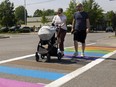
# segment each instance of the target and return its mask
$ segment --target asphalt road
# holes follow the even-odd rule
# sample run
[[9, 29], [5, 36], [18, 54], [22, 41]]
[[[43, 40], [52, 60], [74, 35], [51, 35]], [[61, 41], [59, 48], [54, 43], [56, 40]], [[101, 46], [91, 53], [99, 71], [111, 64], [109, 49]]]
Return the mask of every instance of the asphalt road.
[[[115, 71], [115, 61], [116, 55], [111, 55], [113, 56], [109, 58], [109, 60], [103, 62], [96, 66], [90, 70], [89, 70], [78, 77], [76, 77], [71, 80], [63, 85], [61, 86], [64, 87], [107, 87], [112, 86], [110, 87], [115, 87], [116, 83], [115, 85], [116, 78], [114, 76], [116, 75]], [[27, 55], [34, 54], [35, 54], [39, 40], [37, 33], [31, 33], [29, 34], [22, 34], [8, 35], [6, 36], [10, 36], [10, 38], [0, 39], [0, 62], [6, 60], [15, 58]], [[65, 74], [67, 74], [79, 68], [80, 68], [93, 61], [94, 60], [83, 60], [77, 63], [71, 63], [69, 59], [63, 59], [63, 61], [59, 63], [56, 59], [53, 59], [51, 63], [37, 62], [35, 60], [35, 56], [24, 59], [1, 64], [1, 66], [9, 66], [12, 67], [29, 69], [36, 70], [42, 70], [47, 71], [60, 73]], [[95, 46], [103, 46], [115, 48], [116, 47], [114, 39], [110, 45], [109, 37], [111, 37], [115, 34], [113, 33], [108, 33], [102, 32], [100, 33], [89, 33], [87, 37], [86, 43], [88, 44], [95, 43], [94, 47]], [[53, 80], [45, 79], [41, 78], [41, 79], [29, 77], [14, 75], [15, 74], [4, 73], [1, 70], [0, 74], [0, 78], [3, 78], [26, 82], [38, 83], [49, 84], [49, 83], [55, 81]], [[67, 34], [65, 40], [65, 47], [72, 47], [73, 45], [73, 37], [71, 34]], [[104, 78], [102, 82], [101, 79], [101, 78]], [[13, 68], [14, 72], [16, 71]], [[3, 68], [5, 67], [1, 67]], [[111, 75], [111, 79], [110, 77]]]
[[[38, 33], [32, 33], [30, 34], [23, 34], [9, 35], [7, 35], [11, 37], [10, 38], [0, 39], [0, 60], [8, 59], [16, 57], [18, 57], [26, 55], [35, 53], [39, 40], [39, 38], [37, 34]], [[87, 39], [87, 43], [95, 43], [100, 41], [101, 40], [108, 39], [108, 37], [114, 35], [114, 33], [89, 33]], [[66, 36], [65, 43], [65, 47], [68, 47], [73, 46], [73, 36], [71, 34], [67, 34]]]

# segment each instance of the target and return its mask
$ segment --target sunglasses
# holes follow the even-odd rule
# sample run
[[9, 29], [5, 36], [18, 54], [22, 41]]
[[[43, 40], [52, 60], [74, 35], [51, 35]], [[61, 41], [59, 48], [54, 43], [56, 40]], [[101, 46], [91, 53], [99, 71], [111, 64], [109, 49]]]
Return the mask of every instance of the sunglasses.
[[83, 7], [81, 6], [75, 6], [78, 7]]

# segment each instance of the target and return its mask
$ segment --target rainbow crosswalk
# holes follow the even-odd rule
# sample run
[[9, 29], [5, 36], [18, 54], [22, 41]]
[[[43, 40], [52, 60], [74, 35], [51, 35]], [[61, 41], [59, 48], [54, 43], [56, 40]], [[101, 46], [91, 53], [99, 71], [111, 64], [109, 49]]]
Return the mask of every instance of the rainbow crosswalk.
[[[101, 46], [103, 47], [97, 46], [87, 46], [85, 50], [85, 57], [83, 58], [90, 60], [88, 59], [93, 60], [94, 60], [103, 56], [106, 54], [107, 54], [115, 50], [116, 50], [116, 48], [112, 47], [105, 47]], [[65, 51], [65, 57], [71, 58], [72, 57], [74, 52], [74, 48], [66, 48]], [[79, 48], [79, 55], [81, 54], [81, 48]], [[78, 58], [82, 58], [79, 56], [78, 56]]]
[[[28, 77], [30, 78], [37, 79], [45, 79], [51, 81], [57, 80], [58, 79], [66, 75], [67, 74], [69, 73], [65, 73], [65, 74], [61, 72], [53, 71], [46, 70], [46, 68], [44, 65], [44, 70], [41, 70], [37, 69], [37, 70], [32, 68], [28, 69], [23, 67], [22, 68], [17, 65], [16, 67], [12, 65], [8, 66], [8, 64], [4, 65], [0, 65], [0, 74], [6, 74], [11, 75], [18, 76], [20, 77], [21, 75], [24, 79]], [[85, 51], [85, 55], [86, 55], [83, 59], [87, 60], [91, 60], [91, 61], [99, 58], [109, 53], [114, 51], [115, 49], [116, 51], [116, 48], [112, 47], [95, 46], [87, 46]], [[5, 78], [0, 78], [0, 87], [43, 87], [46, 85], [44, 84], [40, 84], [38, 83], [39, 84], [33, 83], [20, 81], [14, 80], [16, 79], [12, 80], [14, 79], [11, 80], [10, 78], [6, 78], [3, 76]], [[72, 56], [74, 52], [74, 48], [66, 48], [65, 50], [65, 54], [64, 59], [67, 58], [72, 58]], [[27, 67], [32, 67], [32, 65], [30, 64], [32, 64], [30, 60], [29, 66]], [[79, 48], [79, 54], [81, 54], [81, 48]], [[53, 67], [52, 62], [50, 65], [52, 65], [52, 67]], [[77, 57], [81, 59], [83, 58], [79, 57]], [[50, 70], [55, 69], [53, 68]], [[38, 67], [40, 66], [35, 66]], [[25, 66], [24, 64], [23, 66]]]
[[19, 81], [6, 79], [2, 78], [0, 78], [0, 87], [44, 87], [46, 85], [42, 84], [36, 84], [27, 82], [23, 82]]

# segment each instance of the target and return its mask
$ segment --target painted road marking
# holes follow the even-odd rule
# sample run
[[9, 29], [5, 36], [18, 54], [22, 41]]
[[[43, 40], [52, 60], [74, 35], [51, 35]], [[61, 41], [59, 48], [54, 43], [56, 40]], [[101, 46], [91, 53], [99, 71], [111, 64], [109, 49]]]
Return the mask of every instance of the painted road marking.
[[6, 79], [0, 78], [0, 87], [44, 87], [46, 85], [42, 84], [37, 84], [25, 82], [18, 81]]
[[68, 74], [63, 77], [59, 78], [59, 79], [54, 81], [44, 87], [59, 87], [72, 79], [76, 77], [77, 77], [90, 69], [96, 65], [102, 62], [106, 59], [113, 55], [114, 54], [116, 54], [116, 50], [114, 51], [109, 53], [100, 58], [95, 60], [96, 61], [93, 61], [90, 63], [81, 68], [78, 69]]
[[28, 55], [20, 57], [13, 58], [6, 60], [0, 61], [0, 65], [1, 64], [14, 61], [23, 59], [35, 56], [35, 54], [32, 54]]
[[[0, 65], [1, 64], [14, 61], [24, 59], [35, 56], [35, 54], [29, 54], [31, 55], [27, 55], [19, 57], [13, 58], [6, 60], [0, 61]], [[87, 46], [93, 45], [97, 43], [89, 43], [91, 44], [87, 44]], [[74, 46], [70, 47], [64, 47], [67, 48], [72, 48]], [[80, 44], [79, 46], [81, 46]]]
[[[106, 47], [102, 47], [98, 46], [100, 47], [96, 46], [87, 46], [86, 48], [85, 55], [86, 55], [85, 59], [89, 58], [90, 57], [91, 58], [92, 57], [96, 59], [97, 58], [101, 57], [110, 52], [114, 51], [116, 48]], [[65, 51], [65, 56], [69, 58], [71, 58], [72, 57], [74, 52], [74, 48], [66, 48]], [[79, 54], [81, 54], [81, 50], [79, 47]], [[80, 56], [79, 57], [80, 59]]]
[[[5, 60], [0, 62], [0, 64], [7, 63], [7, 62], [16, 61], [16, 60], [24, 59], [29, 57], [32, 57], [35, 56], [35, 54], [27, 55], [22, 57], [13, 58], [13, 59]], [[102, 55], [105, 55], [107, 53], [111, 52], [112, 50], [115, 50], [113, 48], [111, 49], [106, 47], [104, 49], [103, 52], [100, 51], [100, 53], [102, 53]], [[92, 47], [92, 48], [90, 47], [90, 49], [88, 50], [88, 52], [94, 52], [93, 48], [95, 49], [96, 48], [96, 49], [99, 49], [102, 50], [103, 48], [102, 47]], [[72, 49], [71, 47], [68, 47], [65, 50], [67, 50], [69, 48], [70, 50], [69, 51], [72, 52], [71, 48]], [[38, 73], [36, 75], [33, 73], [36, 77], [39, 76]], [[95, 51], [96, 53], [99, 52], [98, 50], [97, 51]], [[61, 79], [65, 74], [61, 76]], [[8, 69], [6, 71], [5, 74], [8, 71]], [[107, 52], [104, 52], [104, 50], [106, 51], [107, 50]], [[25, 72], [25, 73], [28, 73], [28, 71]], [[89, 44], [89, 45], [93, 45], [93, 44]], [[3, 69], [3, 65], [1, 70]], [[9, 71], [12, 71], [12, 69], [10, 70]], [[59, 79], [60, 77], [58, 78], [57, 79]], [[38, 77], [39, 79], [40, 77]], [[51, 77], [48, 77], [51, 78]], [[54, 87], [54, 86], [51, 86]], [[96, 56], [94, 55], [94, 56]], [[102, 56], [100, 55], [100, 56]], [[74, 50], [74, 49], [73, 50]], [[18, 69], [18, 68], [17, 68]], [[4, 72], [3, 72], [4, 73]], [[16, 73], [16, 72], [15, 72]], [[12, 73], [11, 73], [12, 74]], [[14, 74], [14, 73], [13, 73]], [[16, 75], [16, 74], [15, 75]], [[41, 74], [40, 74], [41, 75]], [[52, 74], [53, 75], [53, 74]], [[67, 75], [66, 75], [67, 76]], [[46, 79], [46, 78], [45, 78]], [[56, 80], [56, 79], [55, 79]]]
[[[90, 46], [95, 44], [97, 43], [90, 43], [85, 45]], [[74, 48], [74, 46], [69, 46], [71, 47], [65, 47], [64, 49], [70, 48]], [[78, 46], [81, 47], [81, 45]]]
[[55, 80], [62, 77], [63, 76], [67, 74], [58, 73], [54, 72], [50, 72], [39, 70], [32, 70], [20, 68], [16, 68], [4, 66], [0, 66], [0, 73], [13, 74], [14, 75], [23, 76], [35, 78], [37, 78], [41, 79], [39, 78], [44, 79], [51, 80]]
[[[0, 61], [0, 64], [3, 64], [3, 63], [8, 63], [8, 62], [16, 61], [16, 60], [21, 60], [21, 59], [29, 58], [29, 57], [32, 57], [35, 56], [35, 54], [30, 54], [30, 55], [22, 56], [22, 57], [16, 57], [16, 58], [8, 59], [8, 60], [3, 60], [3, 61]], [[87, 45], [92, 45], [96, 43], [87, 44]], [[18, 86], [11, 86], [11, 87], [18, 87]], [[16, 84], [23, 84], [19, 82], [19, 83]], [[4, 82], [3, 79], [2, 80], [1, 82], [3, 81]], [[12, 70], [9, 70], [9, 71], [12, 71]], [[40, 84], [40, 83], [37, 83], [37, 84]], [[23, 87], [23, 86], [20, 86], [20, 87]], [[31, 87], [34, 87], [34, 86], [31, 86]], [[8, 87], [10, 86], [8, 83], [9, 86]], [[7, 86], [4, 86], [7, 87]], [[12, 83], [10, 82], [10, 83]], [[28, 87], [30, 87], [28, 86]], [[68, 48], [68, 47], [67, 47]], [[3, 68], [3, 67], [2, 67]], [[2, 69], [1, 69], [2, 70]], [[8, 71], [8, 70], [7, 70]], [[8, 73], [8, 72], [7, 72]], [[39, 75], [38, 75], [39, 76]], [[51, 78], [51, 77], [50, 77]], [[6, 81], [5, 81], [6, 82]]]

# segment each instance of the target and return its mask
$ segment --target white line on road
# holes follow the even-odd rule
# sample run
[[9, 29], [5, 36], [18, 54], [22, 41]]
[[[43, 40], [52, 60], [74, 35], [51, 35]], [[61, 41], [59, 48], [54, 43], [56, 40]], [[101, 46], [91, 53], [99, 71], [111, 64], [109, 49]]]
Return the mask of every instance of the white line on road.
[[96, 65], [102, 62], [106, 59], [114, 54], [116, 54], [116, 50], [112, 52], [107, 54], [100, 58], [94, 61], [93, 61], [86, 65], [81, 68], [78, 69], [68, 74], [63, 77], [59, 78], [59, 79], [54, 81], [44, 87], [59, 87], [72, 79], [79, 76], [80, 75], [86, 71], [90, 69]]
[[[91, 43], [89, 44], [85, 44], [88, 46], [96, 44], [97, 43]], [[65, 47], [65, 49], [74, 47], [75, 46], [71, 46], [69, 47]], [[80, 44], [79, 47], [81, 46]]]
[[[29, 54], [31, 55], [27, 55], [19, 57], [13, 58], [6, 60], [4, 60], [0, 61], [0, 65], [1, 64], [14, 61], [23, 59], [35, 56], [35, 54]], [[86, 44], [88, 45], [92, 45], [96, 43], [89, 43], [91, 44]], [[64, 47], [67, 48], [72, 48], [70, 47]], [[73, 46], [72, 45], [72, 47], [73, 47]]]
[[31, 55], [21, 56], [23, 57], [18, 57], [6, 60], [0, 61], [0, 65], [1, 64], [14, 61], [27, 58], [35, 56], [35, 54], [29, 54]]
[[[4, 60], [0, 61], [0, 64], [6, 63], [18, 60], [24, 59], [35, 56], [35, 54], [29, 54], [31, 55], [27, 55], [19, 57], [13, 58], [6, 60]], [[87, 44], [87, 46], [97, 44], [95, 43], [89, 43], [91, 44]], [[64, 47], [67, 48], [71, 48], [75, 46], [70, 46], [72, 47]], [[43, 84], [45, 85], [46, 85], [48, 84]], [[39, 84], [40, 84], [40, 83], [36, 83]], [[80, 44], [79, 46], [81, 46]], [[42, 84], [44, 83], [41, 83]]]

